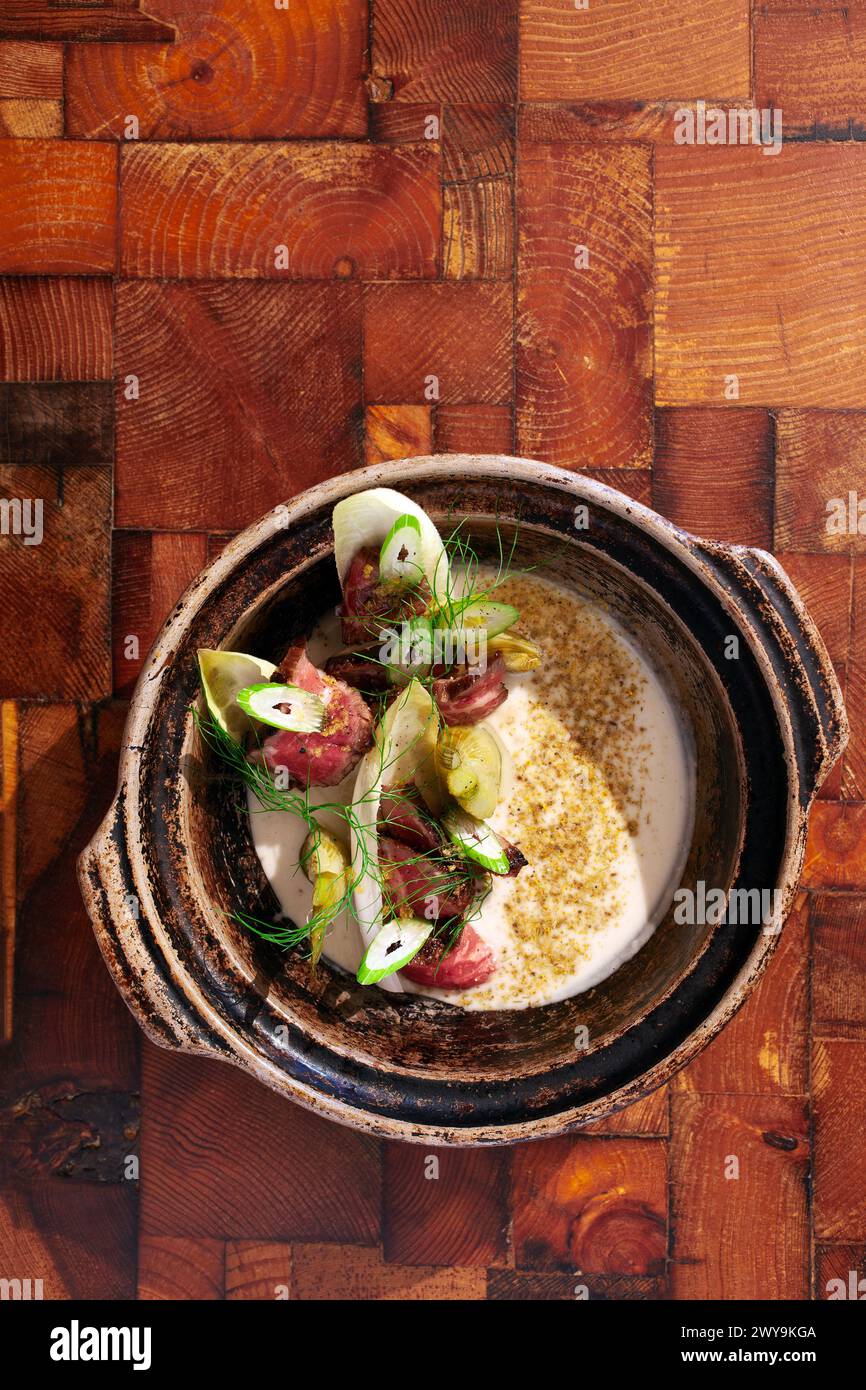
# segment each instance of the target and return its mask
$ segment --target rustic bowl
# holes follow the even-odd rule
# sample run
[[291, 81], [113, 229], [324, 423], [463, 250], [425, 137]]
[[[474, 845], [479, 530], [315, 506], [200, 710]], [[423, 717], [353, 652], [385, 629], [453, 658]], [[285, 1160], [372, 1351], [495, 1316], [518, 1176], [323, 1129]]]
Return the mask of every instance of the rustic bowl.
[[[130, 1009], [156, 1044], [232, 1061], [286, 1096], [338, 1121], [391, 1137], [455, 1144], [497, 1143], [558, 1134], [622, 1107], [662, 1084], [711, 1040], [745, 1000], [773, 950], [801, 871], [809, 803], [848, 738], [838, 683], [823, 645], [787, 575], [762, 551], [697, 540], [615, 490], [553, 467], [504, 457], [450, 455], [390, 463], [334, 478], [277, 508], [237, 537], [191, 585], [162, 630], [138, 681], [127, 725], [116, 800], [79, 864], [82, 889], [104, 957]], [[464, 515], [480, 549], [496, 528], [518, 527], [518, 553], [530, 563], [542, 557], [561, 579], [608, 603], [660, 671], [691, 724], [698, 753], [696, 825], [683, 884], [778, 891], [777, 909], [765, 924], [681, 926], [670, 912], [644, 948], [598, 987], [561, 1003], [521, 1011], [465, 1012], [445, 1003], [366, 988], [326, 964], [311, 984], [306, 965], [239, 929], [228, 914], [236, 908], [267, 915], [276, 907], [250, 842], [246, 817], [199, 738], [190, 711], [198, 696], [196, 648], [224, 646], [275, 658], [339, 596], [332, 558], [331, 511], [339, 498], [380, 483], [405, 490], [440, 520]]]

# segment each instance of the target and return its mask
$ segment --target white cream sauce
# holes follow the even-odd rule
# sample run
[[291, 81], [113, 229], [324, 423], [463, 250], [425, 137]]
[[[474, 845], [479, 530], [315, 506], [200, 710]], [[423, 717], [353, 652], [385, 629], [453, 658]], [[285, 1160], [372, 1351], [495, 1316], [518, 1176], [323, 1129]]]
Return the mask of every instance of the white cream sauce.
[[[510, 753], [511, 769], [491, 825], [521, 848], [530, 863], [515, 879], [496, 878], [472, 924], [496, 954], [497, 970], [486, 983], [466, 991], [423, 988], [401, 978], [404, 990], [440, 998], [468, 1009], [524, 1008], [562, 999], [597, 985], [644, 945], [667, 910], [687, 859], [694, 821], [694, 764], [691, 731], [657, 674], [611, 615], [567, 590], [532, 574], [511, 578], [494, 596], [520, 609], [518, 629], [532, 636], [545, 655], [538, 671], [505, 677], [510, 696], [487, 721]], [[297, 863], [307, 826], [286, 812], [262, 811], [251, 797], [251, 825], [257, 853], [285, 914], [300, 923], [310, 913], [312, 889]], [[329, 928], [324, 955], [353, 975], [363, 952], [358, 927], [348, 913]], [[341, 645], [336, 620], [330, 616], [310, 638], [309, 655], [318, 666]], [[310, 789], [313, 806], [350, 802], [356, 770], [339, 787]], [[346, 838], [339, 817], [323, 809], [321, 823]]]

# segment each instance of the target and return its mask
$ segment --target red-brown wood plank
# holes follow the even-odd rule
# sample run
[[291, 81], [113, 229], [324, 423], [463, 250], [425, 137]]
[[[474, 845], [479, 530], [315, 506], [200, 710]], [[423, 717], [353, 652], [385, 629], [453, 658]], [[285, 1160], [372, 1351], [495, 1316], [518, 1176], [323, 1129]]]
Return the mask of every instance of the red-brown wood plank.
[[674, 1081], [675, 1089], [707, 1093], [750, 1094], [806, 1094], [808, 1082], [809, 1024], [808, 1015], [809, 901], [807, 893], [799, 893], [793, 910], [782, 930], [780, 940], [762, 978], [748, 1001], [721, 1033]]
[[861, 139], [866, 131], [866, 9], [860, 0], [842, 6], [835, 0], [814, 0], [808, 5], [795, 5], [782, 0], [755, 5], [753, 24], [756, 101], [761, 108], [782, 108], [786, 131], [813, 133], [819, 137], [853, 134]]
[[484, 1300], [486, 1292], [486, 1272], [481, 1269], [474, 1269], [407, 1266], [386, 1262], [378, 1249], [365, 1249], [334, 1244], [301, 1244], [293, 1248], [294, 1294], [299, 1300], [358, 1301], [423, 1300], [469, 1301]]
[[[116, 525], [148, 529], [234, 529], [244, 527], [267, 509], [314, 482], [362, 463], [361, 366], [361, 311], [357, 286], [122, 283], [118, 288]], [[138, 380], [139, 399], [127, 399], [130, 376]]]
[[[712, 1096], [680, 1093], [674, 1096], [671, 1153], [672, 1232], [672, 1296], [676, 1299], [802, 1299], [808, 1296], [808, 1240], [807, 1187], [809, 1140], [804, 1100], [792, 1097]], [[758, 1231], [773, 1234], [771, 1239], [755, 1238]]]
[[223, 1298], [225, 1282], [225, 1246], [222, 1240], [143, 1235], [139, 1238], [137, 1298], [143, 1300], [219, 1300]]
[[9, 1043], [13, 1034], [14, 1004], [14, 965], [17, 912], [17, 821], [19, 786], [19, 760], [18, 707], [14, 701], [1, 701], [0, 706], [0, 804], [3, 813], [0, 822], [0, 1043]]
[[114, 691], [116, 695], [131, 695], [138, 674], [161, 627], [180, 596], [208, 561], [207, 536], [202, 533], [166, 533], [116, 532], [114, 537], [112, 572], [112, 638]]
[[0, 39], [91, 41], [115, 38], [127, 41], [170, 41], [174, 36], [173, 26], [165, 23], [146, 12], [136, 0], [101, 0], [95, 5], [92, 0], [28, 0], [0, 0]]
[[432, 413], [430, 405], [374, 405], [367, 408], [365, 415], [365, 463], [372, 464], [391, 459], [414, 457], [432, 452]]
[[772, 463], [773, 457], [773, 424], [766, 410], [660, 409], [656, 415], [656, 449], [653, 470], [653, 506], [665, 516], [686, 529], [706, 538], [765, 547], [772, 545], [773, 519]]
[[698, 8], [687, 0], [656, 0], [649, 5], [640, 0], [608, 0], [579, 7], [571, 0], [524, 0], [521, 5], [520, 90], [524, 100], [649, 99], [660, 97], [715, 99], [746, 96], [750, 89], [749, 0], [707, 0]]
[[507, 402], [511, 393], [512, 360], [511, 345], [512, 307], [510, 287], [504, 284], [464, 283], [428, 285], [376, 285], [364, 289], [364, 377], [367, 402], [429, 402], [449, 405], [473, 403], [496, 404]]
[[108, 280], [76, 278], [18, 278], [9, 276], [0, 279], [0, 379], [21, 381], [54, 380], [80, 381], [111, 378], [112, 370], [112, 289]]
[[629, 1105], [598, 1121], [584, 1127], [582, 1133], [628, 1136], [666, 1136], [669, 1131], [669, 1091], [667, 1086], [662, 1086], [642, 1099]]
[[[128, 143], [121, 152], [121, 265], [127, 277], [327, 279], [416, 279], [436, 276], [441, 234], [441, 199], [438, 152], [426, 145], [391, 147], [345, 142], [151, 145]], [[74, 148], [103, 151], [103, 145], [84, 143]]]
[[41, 139], [61, 136], [63, 132], [63, 109], [61, 101], [52, 101], [15, 98], [17, 99], [0, 99], [0, 138], [14, 138]]
[[116, 264], [116, 152], [111, 148], [82, 142], [35, 139], [0, 139], [0, 182], [5, 190], [0, 220], [0, 273], [80, 274], [112, 272]]
[[818, 893], [814, 895], [811, 915], [813, 951], [812, 986], [813, 1029], [817, 1036], [866, 1038], [866, 895], [845, 893]]
[[[777, 412], [775, 544], [780, 551], [866, 554], [866, 523], [860, 531], [857, 498], [866, 498], [866, 413], [792, 409]], [[857, 494], [852, 508], [850, 493]]]
[[443, 403], [436, 407], [434, 432], [437, 452], [499, 453], [512, 454], [513, 430], [512, 408], [508, 405], [497, 406], [473, 405], [454, 405]]
[[243, 139], [324, 136], [365, 137], [367, 104], [363, 83], [367, 26], [364, 0], [328, 0], [328, 4], [251, 5], [245, 0], [174, 0], [161, 6], [177, 26], [176, 42], [161, 46], [119, 43], [73, 46], [68, 51], [66, 73], [67, 132], [74, 136], [125, 139], [127, 116], [135, 115], [141, 139]]
[[63, 95], [63, 45], [43, 42], [15, 41], [0, 42], [0, 98], [25, 98], [47, 100], [60, 100]]
[[390, 1143], [385, 1146], [383, 1176], [383, 1239], [386, 1260], [405, 1265], [441, 1265], [465, 1267], [501, 1265], [507, 1261], [509, 1213], [509, 1156], [506, 1151], [428, 1149], [423, 1146]]
[[[346, 1244], [370, 1244], [378, 1238], [380, 1203], [379, 1145], [375, 1140], [326, 1121], [266, 1090], [251, 1077], [222, 1063], [168, 1053], [147, 1044], [143, 1046], [141, 1226], [148, 1235], [289, 1241], [334, 1241]], [[219, 1172], [219, 1185], [213, 1185], [213, 1173]]]
[[291, 1297], [292, 1279], [292, 1246], [285, 1244], [260, 1241], [231, 1241], [226, 1244], [225, 1263], [225, 1297], [230, 1300], [285, 1300]]
[[520, 238], [517, 277], [516, 394], [518, 452], [566, 467], [636, 467], [651, 462], [652, 408], [652, 195], [649, 151], [638, 146], [623, 148], [528, 143], [519, 153], [517, 203]]
[[[16, 383], [0, 385], [0, 492], [19, 503], [20, 517], [17, 533], [13, 530], [0, 542], [0, 603], [4, 616], [4, 640], [0, 654], [0, 696], [41, 696], [56, 699], [94, 699], [111, 692], [107, 649], [111, 504], [110, 387], [102, 384], [77, 385]], [[33, 642], [34, 612], [40, 612], [39, 641]]]
[[846, 685], [846, 706], [851, 727], [851, 739], [843, 756], [842, 773], [842, 785], [845, 796], [860, 799], [866, 799], [866, 559], [858, 557], [853, 564], [851, 606], [851, 633]]
[[656, 1275], [663, 1271], [667, 1252], [667, 1145], [657, 1139], [595, 1138], [574, 1137], [518, 1147], [514, 1153], [513, 1197], [515, 1265], [545, 1270], [578, 1270], [593, 1274]]
[[866, 1044], [863, 1040], [819, 1039], [814, 1042], [812, 1078], [815, 1146], [814, 1163], [814, 1226], [817, 1239], [849, 1243], [866, 1241]]
[[372, 11], [372, 68], [375, 75], [391, 84], [394, 101], [414, 103], [426, 101], [489, 102], [514, 100], [516, 93], [517, 69], [517, 22], [518, 0], [374, 0]]
[[810, 816], [809, 831], [803, 870], [803, 885], [814, 888], [866, 888], [866, 804], [861, 802], [839, 803], [820, 800], [813, 805]]
[[[656, 348], [656, 401], [665, 405], [683, 404], [854, 407], [866, 405], [866, 288], [858, 249], [866, 235], [866, 148], [860, 145], [789, 144], [775, 157], [754, 146], [659, 146], [655, 152]], [[832, 253], [804, 257], [806, 246], [833, 247]], [[831, 360], [832, 370], [822, 370], [815, 365]]]
[[86, 1300], [133, 1299], [136, 1286], [136, 1203], [133, 1183], [112, 1187], [90, 1183], [73, 1183], [56, 1180], [4, 1183], [0, 1196], [0, 1264], [7, 1278], [42, 1280], [42, 1295], [47, 1300], [73, 1299]]

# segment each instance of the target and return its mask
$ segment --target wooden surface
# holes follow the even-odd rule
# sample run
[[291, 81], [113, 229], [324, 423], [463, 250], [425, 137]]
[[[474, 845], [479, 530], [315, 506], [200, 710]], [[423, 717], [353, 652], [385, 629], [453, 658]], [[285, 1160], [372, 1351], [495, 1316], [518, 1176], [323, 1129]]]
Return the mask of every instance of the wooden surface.
[[[569, 0], [371, 0], [314, 0], [284, 8], [227, 0], [154, 0], [122, 6], [131, 36], [144, 13], [177, 31], [177, 42], [73, 41], [69, 12], [36, 42], [13, 35], [0, 43], [0, 474], [4, 496], [44, 499], [43, 544], [0, 537], [0, 730], [3, 824], [0, 840], [0, 1277], [44, 1278], [46, 1296], [496, 1299], [818, 1297], [866, 1259], [866, 530], [828, 531], [826, 503], [866, 492], [866, 144], [866, 5], [746, 0], [596, 0], [583, 12]], [[704, 536], [774, 548], [809, 601], [846, 690], [854, 739], [815, 808], [802, 891], [766, 976], [735, 1022], [667, 1089], [575, 1137], [513, 1150], [437, 1154], [359, 1136], [307, 1115], [221, 1065], [163, 1054], [142, 1040], [104, 971], [77, 893], [73, 865], [111, 797], [125, 704], [144, 655], [178, 594], [231, 533], [270, 506], [332, 472], [434, 449], [521, 452], [606, 480]], [[703, 99], [728, 108], [751, 100], [781, 108], [790, 143], [770, 158], [755, 148], [676, 145], [675, 110]]]

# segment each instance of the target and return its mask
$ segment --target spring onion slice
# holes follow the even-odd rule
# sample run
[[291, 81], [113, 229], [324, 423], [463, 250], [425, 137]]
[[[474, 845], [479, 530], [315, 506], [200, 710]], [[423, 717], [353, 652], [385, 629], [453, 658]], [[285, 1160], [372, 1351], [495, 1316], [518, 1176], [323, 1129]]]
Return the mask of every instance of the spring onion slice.
[[325, 705], [321, 697], [292, 685], [266, 682], [250, 685], [238, 692], [236, 699], [239, 706], [248, 716], [275, 728], [294, 732], [316, 733], [321, 731], [325, 715]]
[[452, 810], [444, 815], [441, 822], [449, 838], [466, 857], [492, 873], [506, 876], [510, 867], [507, 854], [495, 832], [484, 822], [476, 819], [462, 810]]
[[408, 917], [390, 920], [381, 927], [365, 952], [357, 972], [358, 982], [363, 985], [375, 984], [402, 969], [417, 955], [433, 931], [434, 923], [420, 918]]
[[392, 580], [415, 586], [423, 577], [421, 524], [417, 516], [405, 512], [393, 524], [381, 547], [379, 562], [380, 578], [387, 581]]

